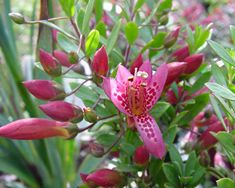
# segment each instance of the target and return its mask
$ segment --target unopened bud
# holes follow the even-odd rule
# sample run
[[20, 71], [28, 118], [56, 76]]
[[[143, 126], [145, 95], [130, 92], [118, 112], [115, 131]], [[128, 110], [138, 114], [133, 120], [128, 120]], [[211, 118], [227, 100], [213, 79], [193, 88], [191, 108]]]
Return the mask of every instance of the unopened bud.
[[203, 56], [204, 58], [203, 54], [193, 54], [195, 55], [188, 56], [188, 57], [184, 59], [185, 60], [183, 61], [187, 63], [187, 67], [185, 71], [183, 72], [186, 74], [190, 74], [197, 70], [199, 68], [203, 61]]
[[26, 22], [24, 16], [22, 14], [18, 13], [10, 13], [8, 14], [13, 21], [18, 24], [24, 24]]
[[210, 158], [209, 154], [208, 154], [207, 150], [204, 150], [203, 152], [202, 150], [199, 156], [200, 157], [199, 160], [200, 164], [204, 166], [209, 166], [211, 161]]
[[75, 64], [79, 62], [78, 61], [79, 58], [77, 53], [73, 51], [71, 51], [68, 56], [69, 60], [69, 61], [71, 64]]
[[40, 109], [47, 115], [53, 119], [55, 120], [62, 121], [68, 121], [76, 123], [82, 121], [83, 117], [83, 112], [81, 108], [79, 107], [64, 101], [54, 101], [46, 104], [40, 105]]
[[179, 62], [183, 62], [185, 58], [189, 56], [190, 55], [189, 48], [190, 47], [186, 46], [184, 47], [179, 49], [174, 52], [173, 53], [172, 55], [173, 59]]
[[148, 150], [144, 147], [146, 146], [140, 146], [136, 148], [133, 159], [134, 163], [141, 167], [143, 167], [147, 165], [149, 161], [149, 155], [150, 157]]
[[169, 33], [166, 37], [164, 42], [164, 46], [167, 48], [169, 48], [174, 45], [177, 40], [179, 34], [180, 28], [181, 27], [177, 27], [176, 29]]
[[104, 46], [101, 47], [101, 48], [97, 50], [94, 56], [92, 65], [92, 69], [93, 73], [99, 76], [106, 76], [106, 75], [108, 71], [108, 56], [106, 52], [106, 50]]
[[89, 122], [92, 123], [96, 123], [98, 119], [98, 117], [95, 111], [88, 107], [89, 108], [84, 108], [84, 119]]
[[66, 94], [63, 89], [62, 86], [53, 81], [47, 80], [29, 80], [31, 81], [27, 81], [23, 82], [23, 84], [31, 94], [35, 96], [37, 98], [43, 100], [61, 100], [65, 98]]
[[104, 152], [104, 147], [100, 144], [92, 142], [90, 142], [89, 145], [90, 152], [96, 157], [102, 157], [103, 156], [105, 151]]
[[62, 71], [61, 69], [61, 65], [60, 64], [51, 54], [47, 52], [42, 49], [41, 48], [39, 54], [40, 62], [45, 72], [54, 77], [60, 76]]
[[134, 61], [130, 67], [130, 73], [134, 75], [135, 71], [136, 67], [137, 69], [138, 70], [143, 63], [143, 59], [142, 54], [139, 54], [138, 56]]
[[167, 14], [166, 14], [162, 16], [161, 16], [159, 20], [160, 25], [166, 25], [167, 24], [169, 19]]
[[62, 66], [69, 67], [72, 65], [69, 60], [68, 56], [65, 52], [57, 50], [54, 50], [53, 53], [54, 56], [59, 62]]

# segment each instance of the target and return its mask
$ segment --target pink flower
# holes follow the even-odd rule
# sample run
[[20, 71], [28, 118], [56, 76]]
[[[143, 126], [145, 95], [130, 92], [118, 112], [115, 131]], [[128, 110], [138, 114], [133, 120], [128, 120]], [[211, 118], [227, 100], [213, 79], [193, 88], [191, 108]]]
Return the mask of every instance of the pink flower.
[[64, 99], [66, 95], [66, 94], [63, 89], [62, 86], [58, 85], [56, 82], [48, 80], [29, 80], [31, 81], [27, 81], [23, 82], [23, 85], [27, 88], [29, 92], [37, 98], [43, 100], [55, 100]]
[[45, 138], [58, 136], [69, 137], [69, 133], [67, 129], [64, 128], [70, 125], [72, 125], [68, 122], [60, 122], [52, 120], [43, 119], [37, 118], [30, 118], [26, 119], [21, 119], [10, 123], [4, 126], [0, 127], [0, 136], [12, 139], [26, 140], [41, 139]]
[[83, 112], [81, 108], [77, 106], [71, 104], [64, 101], [54, 101], [39, 106], [42, 111], [50, 117], [55, 120], [60, 121], [67, 121], [78, 122], [82, 120], [83, 118]]
[[116, 187], [120, 186], [123, 182], [123, 178], [118, 171], [114, 170], [106, 169], [100, 169], [90, 174], [84, 174], [82, 173], [80, 174], [81, 178], [85, 184], [86, 183], [89, 187], [98, 187], [96, 186], [105, 187]]
[[166, 149], [163, 140], [161, 132], [158, 126], [153, 117], [150, 116], [148, 112], [154, 105], [160, 97], [167, 77], [168, 69], [166, 64], [161, 65], [158, 69], [156, 73], [152, 76], [152, 68], [150, 62], [146, 61], [133, 76], [126, 68], [119, 64], [116, 79], [110, 78], [104, 78], [102, 86], [107, 96], [111, 99], [114, 104], [120, 111], [134, 119], [136, 127], [148, 151], [155, 156], [162, 159], [165, 153]]
[[101, 76], [105, 76], [107, 74], [108, 70], [108, 58], [105, 47], [103, 45], [101, 48], [97, 50], [94, 56], [93, 62], [92, 65], [92, 69], [95, 74]]
[[136, 148], [134, 155], [133, 160], [137, 165], [142, 166], [146, 166], [148, 164], [149, 160], [149, 153], [145, 147], [146, 146], [140, 146]]

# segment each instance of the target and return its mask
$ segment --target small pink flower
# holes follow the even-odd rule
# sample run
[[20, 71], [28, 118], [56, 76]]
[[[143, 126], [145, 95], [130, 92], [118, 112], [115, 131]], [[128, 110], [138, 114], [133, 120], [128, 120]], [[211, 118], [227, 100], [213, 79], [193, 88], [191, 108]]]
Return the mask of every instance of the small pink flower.
[[108, 71], [108, 58], [105, 47], [103, 45], [101, 48], [97, 50], [94, 56], [92, 65], [92, 69], [95, 74], [99, 76], [106, 76], [106, 75]]
[[116, 79], [110, 78], [104, 78], [102, 86], [106, 94], [112, 101], [117, 108], [122, 112], [128, 116], [132, 117], [135, 121], [136, 127], [148, 151], [155, 156], [162, 159], [165, 154], [166, 150], [165, 146], [160, 129], [154, 119], [148, 112], [154, 105], [160, 97], [167, 77], [168, 69], [166, 64], [161, 65], [158, 69], [156, 73], [152, 76], [152, 68], [150, 62], [146, 61], [133, 76], [126, 68], [119, 64]]
[[138, 56], [134, 61], [130, 67], [130, 73], [133, 74], [135, 73], [135, 69], [137, 69], [138, 70], [141, 66], [143, 63], [143, 59], [142, 54], [139, 54]]
[[48, 80], [29, 80], [31, 81], [27, 81], [23, 82], [23, 85], [27, 88], [29, 92], [37, 98], [43, 100], [54, 100], [65, 99], [63, 98], [67, 95], [66, 94], [62, 88], [62, 86], [58, 85], [56, 82]]
[[70, 125], [72, 125], [68, 122], [60, 122], [52, 120], [43, 119], [37, 118], [30, 118], [26, 119], [21, 119], [10, 123], [4, 126], [0, 127], [0, 136], [3, 137], [12, 139], [25, 140], [41, 139], [45, 138], [58, 136], [69, 137], [69, 132], [64, 128]]
[[144, 147], [146, 146], [140, 146], [136, 148], [133, 159], [134, 163], [135, 163], [139, 166], [145, 166], [147, 165], [149, 161], [149, 156], [150, 158], [148, 150]]
[[114, 170], [106, 169], [100, 169], [90, 174], [84, 174], [82, 173], [80, 174], [81, 178], [85, 184], [86, 183], [89, 187], [98, 187], [96, 186], [105, 187], [116, 187], [120, 186], [123, 182], [123, 178], [118, 171]]
[[83, 112], [81, 108], [64, 101], [54, 101], [39, 106], [42, 111], [47, 115], [53, 119], [59, 121], [66, 121], [77, 122], [82, 120], [83, 118]]
[[54, 50], [53, 54], [55, 58], [59, 61], [62, 66], [69, 67], [72, 65], [69, 61], [68, 55], [64, 52], [63, 51], [55, 50]]
[[56, 77], [61, 75], [61, 66], [57, 61], [51, 54], [47, 52], [42, 49], [40, 49], [39, 54], [40, 62], [45, 72], [52, 76]]
[[187, 64], [187, 66], [184, 72], [186, 74], [190, 74], [197, 70], [200, 66], [202, 64], [204, 55], [202, 54], [195, 54], [190, 56], [189, 56], [184, 59], [184, 62], [188, 63]]

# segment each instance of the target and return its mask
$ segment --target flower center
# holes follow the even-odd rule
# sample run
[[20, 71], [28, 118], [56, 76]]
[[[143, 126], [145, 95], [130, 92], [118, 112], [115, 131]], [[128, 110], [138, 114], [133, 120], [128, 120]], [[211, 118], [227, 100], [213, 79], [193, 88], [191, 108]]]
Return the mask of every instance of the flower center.
[[148, 74], [146, 72], [142, 71], [135, 71], [135, 72], [134, 76], [129, 78], [128, 81], [127, 92], [128, 100], [128, 104], [131, 111], [133, 115], [137, 116], [143, 114], [145, 111], [145, 88], [146, 86], [145, 79], [148, 78]]

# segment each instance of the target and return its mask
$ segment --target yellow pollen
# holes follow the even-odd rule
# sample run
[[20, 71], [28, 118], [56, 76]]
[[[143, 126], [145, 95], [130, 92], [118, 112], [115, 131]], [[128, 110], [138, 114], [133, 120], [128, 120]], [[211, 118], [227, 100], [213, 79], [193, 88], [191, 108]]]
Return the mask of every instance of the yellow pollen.
[[145, 78], [148, 78], [148, 73], [144, 71], [138, 71], [137, 74], [137, 76], [147, 79]]

